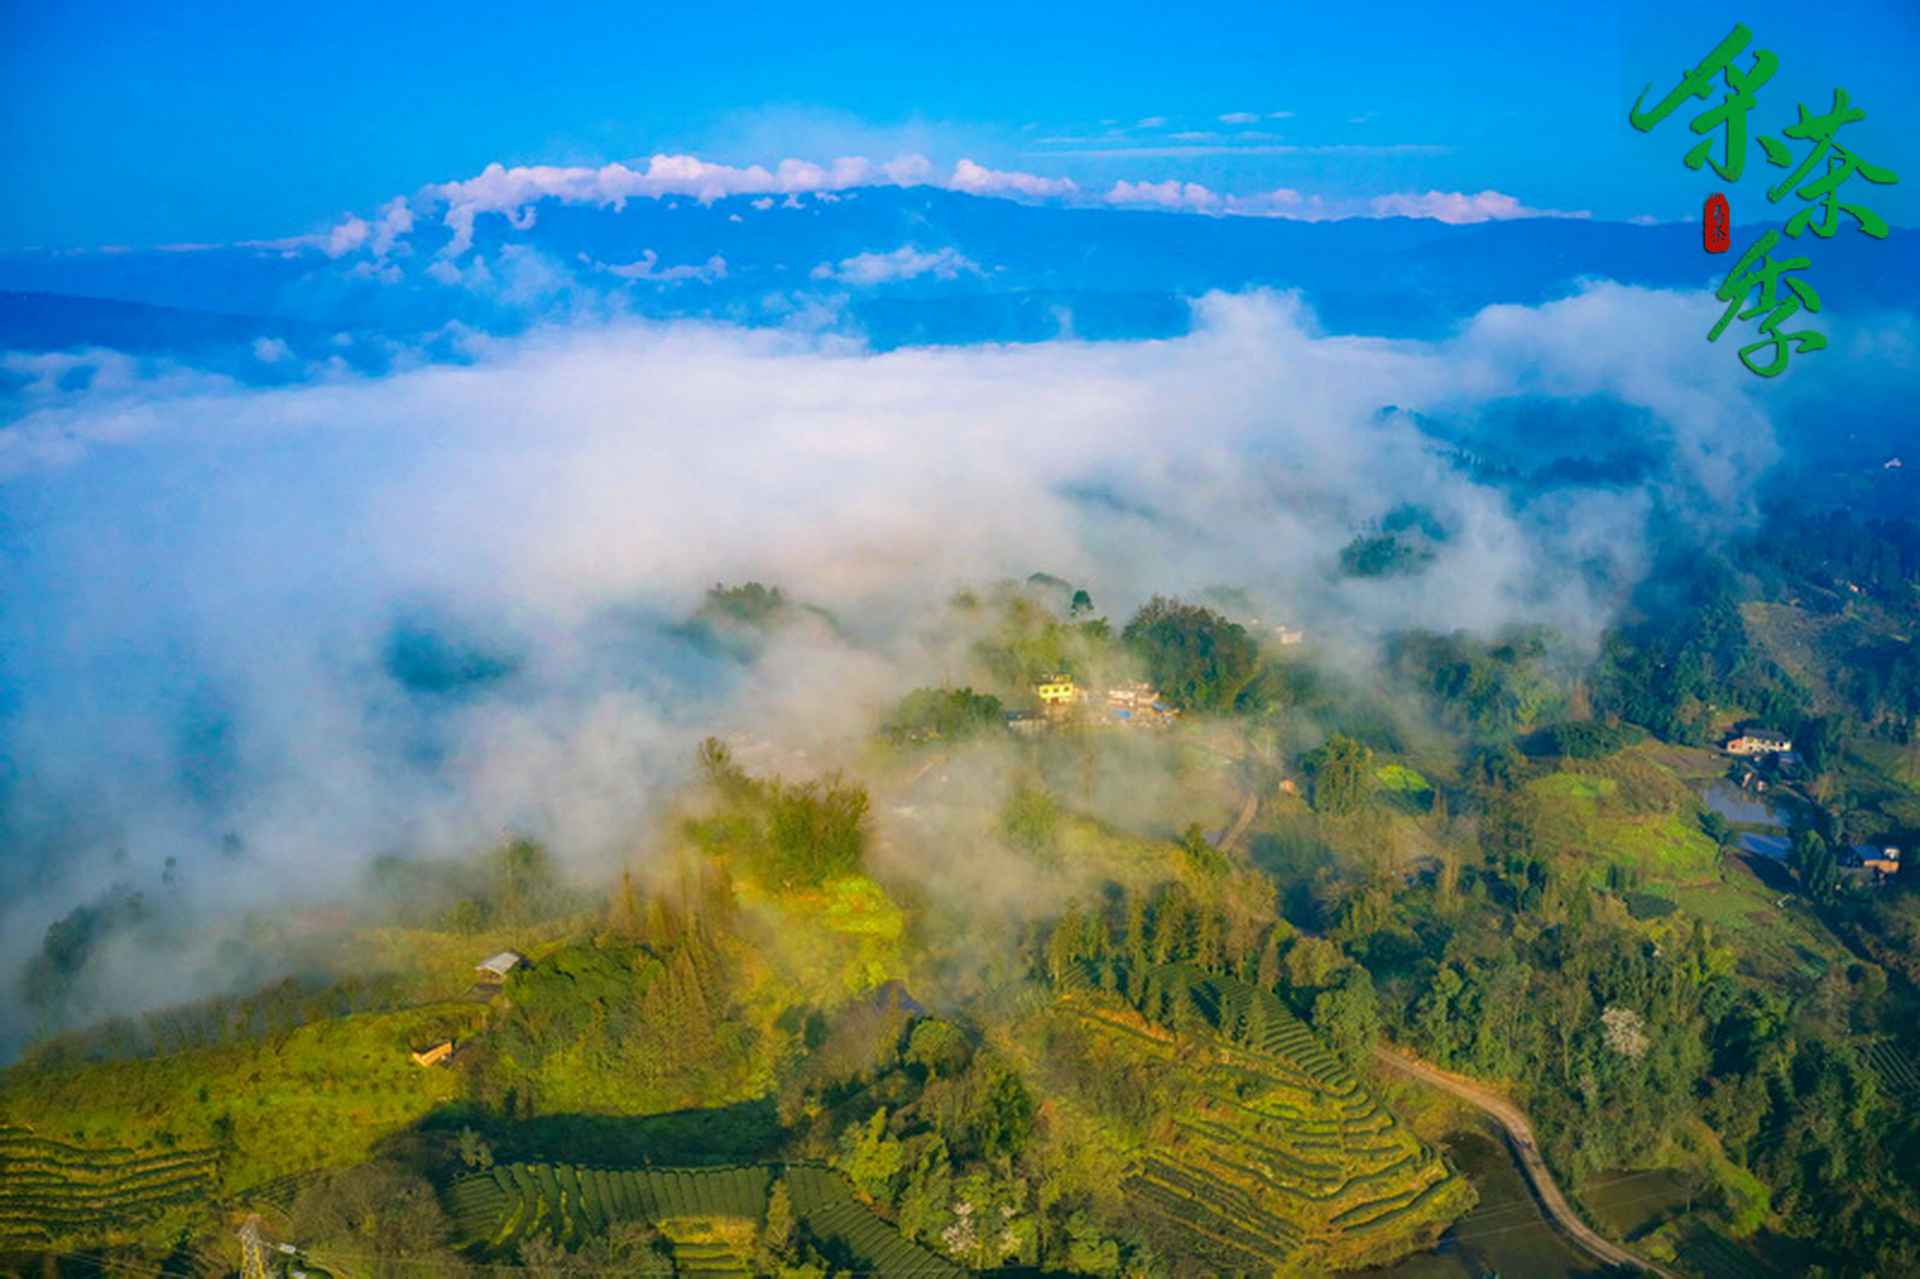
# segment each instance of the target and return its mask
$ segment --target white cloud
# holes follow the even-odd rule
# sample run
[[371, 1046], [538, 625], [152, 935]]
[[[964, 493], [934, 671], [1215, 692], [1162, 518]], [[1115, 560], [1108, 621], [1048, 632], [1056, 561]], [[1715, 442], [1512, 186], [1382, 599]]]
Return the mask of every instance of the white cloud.
[[252, 345], [252, 350], [256, 359], [265, 364], [276, 364], [291, 356], [291, 349], [285, 341], [277, 338], [262, 337], [255, 340]]
[[658, 266], [658, 256], [654, 250], [649, 249], [644, 251], [640, 259], [630, 264], [616, 265], [595, 262], [596, 268], [623, 279], [668, 282], [695, 280], [708, 283], [726, 278], [727, 264], [722, 256], [714, 254], [701, 264], [683, 264], [662, 268]]
[[1137, 121], [1135, 127], [1145, 129], [1155, 129], [1164, 127], [1168, 122], [1168, 118], [1160, 115], [1143, 117]]
[[455, 258], [471, 247], [475, 218], [484, 213], [502, 213], [514, 226], [521, 226], [532, 205], [544, 198], [621, 209], [628, 199], [682, 195], [707, 203], [732, 195], [749, 194], [793, 195], [858, 186], [887, 184], [910, 185], [925, 181], [931, 169], [924, 156], [902, 156], [881, 165], [860, 156], [841, 157], [824, 166], [795, 159], [783, 160], [771, 170], [758, 165], [739, 167], [703, 161], [694, 156], [657, 154], [640, 170], [616, 163], [598, 167], [519, 166], [511, 169], [495, 162], [473, 178], [423, 187], [422, 202], [446, 205], [444, 221], [454, 234], [443, 253]]
[[1095, 145], [1075, 148], [1072, 152], [1040, 152], [1031, 154], [1057, 156], [1061, 154], [1110, 158], [1177, 158], [1223, 156], [1272, 156], [1293, 155], [1362, 157], [1447, 154], [1452, 148], [1436, 144], [1403, 143], [1383, 144], [1334, 144], [1300, 145], [1296, 144], [1170, 143], [1163, 145]]
[[[396, 196], [384, 205], [372, 221], [351, 213], [324, 232], [272, 239], [239, 241], [239, 246], [275, 250], [289, 255], [310, 249], [318, 250], [329, 258], [336, 259], [363, 249], [382, 259], [394, 250], [413, 228], [414, 220], [410, 203], [405, 196]], [[161, 247], [173, 251], [188, 251], [221, 246], [193, 244]]]
[[377, 260], [370, 259], [357, 262], [348, 272], [349, 277], [371, 279], [390, 285], [401, 283], [405, 275], [397, 265], [389, 263], [383, 264]]
[[1162, 208], [1198, 212], [1213, 212], [1221, 206], [1221, 197], [1203, 185], [1169, 180], [1156, 183], [1143, 182], [1135, 183], [1122, 180], [1116, 182], [1103, 198], [1108, 204], [1121, 205], [1149, 204]]
[[1260, 114], [1249, 112], [1229, 112], [1216, 117], [1220, 123], [1232, 125], [1240, 125], [1257, 123], [1261, 118]]
[[414, 217], [408, 200], [403, 196], [397, 196], [382, 207], [379, 217], [373, 224], [369, 246], [375, 257], [383, 258], [389, 255], [403, 237], [413, 229]]
[[1293, 111], [1283, 110], [1267, 113], [1265, 118], [1271, 120], [1281, 120], [1293, 118], [1295, 114]]
[[1071, 196], [1079, 193], [1079, 186], [1070, 178], [1049, 178], [1018, 171], [998, 171], [986, 168], [967, 158], [962, 158], [957, 163], [945, 185], [951, 189], [982, 196], [1020, 196], [1038, 198]]
[[864, 286], [912, 279], [929, 274], [938, 279], [953, 280], [963, 273], [981, 274], [979, 266], [950, 246], [933, 252], [923, 252], [909, 244], [887, 253], [864, 253], [842, 260], [838, 264], [820, 263], [809, 272], [811, 279]]
[[1529, 208], [1513, 196], [1492, 190], [1472, 194], [1435, 191], [1420, 193], [1397, 193], [1375, 197], [1367, 203], [1372, 216], [1427, 218], [1455, 224], [1527, 218], [1589, 218], [1590, 212]]
[[1226, 200], [1226, 212], [1248, 216], [1267, 216], [1293, 218], [1300, 220], [1322, 220], [1338, 215], [1332, 205], [1321, 196], [1307, 197], [1294, 188], [1276, 188], [1266, 192], [1228, 196]]
[[426, 274], [438, 282], [448, 286], [459, 286], [483, 293], [496, 289], [497, 283], [484, 255], [474, 255], [463, 265], [441, 258], [436, 258], [426, 269]]

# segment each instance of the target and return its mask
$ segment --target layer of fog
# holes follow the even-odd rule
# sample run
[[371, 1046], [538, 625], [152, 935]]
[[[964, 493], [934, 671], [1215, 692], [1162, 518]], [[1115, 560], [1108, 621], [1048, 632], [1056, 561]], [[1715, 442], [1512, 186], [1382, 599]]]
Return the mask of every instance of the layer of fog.
[[[233, 981], [220, 946], [251, 910], [286, 912], [349, 889], [376, 853], [462, 853], [516, 831], [540, 836], [581, 869], [647, 854], [648, 812], [688, 774], [693, 742], [714, 731], [830, 763], [903, 690], [952, 676], [957, 654], [936, 623], [954, 588], [1041, 569], [1086, 585], [1117, 627], [1148, 594], [1249, 587], [1266, 613], [1361, 661], [1379, 636], [1405, 625], [1490, 632], [1516, 620], [1553, 625], [1574, 645], [1591, 644], [1645, 565], [1651, 512], [1737, 522], [1775, 444], [1738, 363], [1700, 355], [1711, 299], [1602, 286], [1542, 308], [1493, 308], [1446, 344], [1320, 338], [1294, 298], [1264, 294], [1203, 298], [1192, 337], [1157, 342], [902, 350], [875, 356], [835, 338], [686, 324], [561, 327], [481, 349], [477, 363], [260, 391], [182, 375], [65, 398], [0, 436], [5, 548], [5, 853], [0, 868], [0, 1052], [31, 1022], [13, 993], [48, 924], [122, 880], [196, 924], [187, 950], [154, 957], [130, 943], [95, 956], [88, 1013], [136, 1010]], [[1522, 503], [1469, 477], [1419, 425], [1511, 395], [1612, 398], [1643, 412], [1667, 466], [1646, 486], [1566, 488]], [[749, 667], [700, 651], [675, 630], [708, 585], [752, 578], [831, 609], [843, 628], [796, 627]], [[1344, 543], [1410, 503], [1447, 530], [1429, 570], [1408, 578], [1341, 581], [1331, 570]], [[499, 657], [507, 674], [475, 690], [427, 695], [392, 678], [393, 635], [412, 625]]]

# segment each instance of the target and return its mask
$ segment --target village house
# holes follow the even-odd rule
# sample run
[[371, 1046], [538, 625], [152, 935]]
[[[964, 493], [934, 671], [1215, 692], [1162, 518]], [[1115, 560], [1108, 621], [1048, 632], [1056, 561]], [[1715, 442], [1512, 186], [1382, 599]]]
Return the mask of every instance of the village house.
[[1152, 685], [1137, 680], [1109, 687], [1105, 694], [1108, 721], [1131, 725], [1165, 725], [1178, 715], [1177, 709], [1166, 703]]
[[1778, 754], [1792, 751], [1792, 741], [1783, 734], [1766, 730], [1749, 730], [1731, 737], [1722, 748], [1729, 754], [1747, 757]]
[[1084, 703], [1086, 699], [1085, 691], [1079, 688], [1070, 675], [1055, 675], [1042, 680], [1034, 685], [1034, 694], [1041, 704], [1043, 713], [1051, 718], [1060, 719], [1069, 716], [1075, 707]]
[[1005, 725], [1010, 731], [1023, 736], [1036, 734], [1045, 728], [1049, 721], [1042, 715], [1036, 712], [1025, 710], [1012, 710], [1004, 712]]
[[524, 961], [524, 956], [514, 950], [506, 950], [484, 960], [475, 967], [476, 981], [481, 984], [490, 985], [498, 985], [503, 984], [510, 972]]
[[1034, 694], [1044, 706], [1050, 707], [1070, 705], [1083, 698], [1071, 676], [1063, 675], [1054, 675], [1040, 681], [1034, 685]]
[[1898, 876], [1901, 866], [1901, 850], [1896, 847], [1887, 846], [1876, 849], [1871, 847], [1864, 848], [1861, 863], [1864, 868], [1877, 872], [1883, 879], [1891, 879]]

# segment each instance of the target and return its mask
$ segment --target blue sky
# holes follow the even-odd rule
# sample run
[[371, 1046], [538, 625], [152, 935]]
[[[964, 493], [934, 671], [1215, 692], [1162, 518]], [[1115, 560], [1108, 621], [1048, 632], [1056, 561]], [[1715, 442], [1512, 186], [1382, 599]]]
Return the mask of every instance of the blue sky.
[[[469, 177], [491, 162], [580, 164], [682, 152], [729, 163], [925, 153], [943, 168], [960, 159], [1105, 187], [1116, 180], [1197, 182], [1225, 195], [1287, 188], [1339, 204], [1402, 193], [1502, 191], [1528, 208], [1591, 211], [1597, 218], [1686, 217], [1715, 186], [1683, 168], [1685, 115], [1644, 136], [1625, 126], [1625, 109], [1643, 82], [1663, 89], [1740, 19], [1783, 61], [1754, 118], [1759, 131], [1778, 130], [1801, 99], [1822, 108], [1837, 83], [1872, 115], [1848, 134], [1857, 150], [1903, 173], [1900, 187], [1874, 192], [1877, 207], [1899, 225], [1920, 223], [1912, 134], [1920, 121], [1920, 19], [1904, 0], [1850, 6], [1844, 14], [1770, 2], [1677, 17], [1671, 5], [1242, 5], [1175, 14], [1165, 5], [783, 5], [718, 11], [706, 6], [478, 7], [436, 3], [297, 6], [67, 4], [6, 6], [0, 38], [0, 137], [12, 171], [0, 210], [0, 249], [230, 240], [310, 230], [431, 181]], [[1758, 204], [1763, 182], [1751, 171], [1733, 203]]]

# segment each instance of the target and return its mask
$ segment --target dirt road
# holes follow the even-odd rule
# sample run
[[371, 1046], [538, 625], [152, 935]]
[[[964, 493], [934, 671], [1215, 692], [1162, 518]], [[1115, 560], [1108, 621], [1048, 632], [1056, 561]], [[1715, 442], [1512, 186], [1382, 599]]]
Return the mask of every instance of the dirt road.
[[1606, 1263], [1673, 1279], [1666, 1271], [1602, 1237], [1581, 1221], [1554, 1181], [1539, 1152], [1530, 1124], [1522, 1112], [1502, 1096], [1471, 1080], [1382, 1046], [1376, 1049], [1376, 1058], [1385, 1066], [1410, 1075], [1462, 1099], [1494, 1118], [1502, 1127], [1540, 1204], [1549, 1218], [1572, 1242]]
[[1222, 852], [1231, 851], [1255, 818], [1259, 805], [1258, 793], [1250, 791], [1247, 796], [1233, 823], [1214, 840], [1214, 846]]

